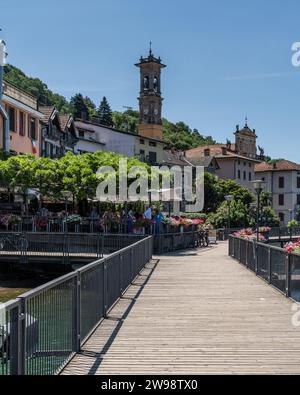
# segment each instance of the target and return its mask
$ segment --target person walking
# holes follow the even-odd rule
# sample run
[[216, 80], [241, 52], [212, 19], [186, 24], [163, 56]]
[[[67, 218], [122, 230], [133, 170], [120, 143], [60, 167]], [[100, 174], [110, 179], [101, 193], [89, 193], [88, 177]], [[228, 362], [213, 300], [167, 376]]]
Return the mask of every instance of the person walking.
[[146, 227], [145, 225], [146, 234], [149, 235], [150, 233], [151, 225], [152, 215], [152, 211], [151, 206], [147, 206], [147, 208], [144, 214], [144, 217], [146, 221]]
[[159, 235], [161, 232], [161, 225], [164, 219], [165, 218], [163, 214], [160, 210], [161, 209], [157, 209], [156, 214], [154, 217], [155, 229], [155, 235]]

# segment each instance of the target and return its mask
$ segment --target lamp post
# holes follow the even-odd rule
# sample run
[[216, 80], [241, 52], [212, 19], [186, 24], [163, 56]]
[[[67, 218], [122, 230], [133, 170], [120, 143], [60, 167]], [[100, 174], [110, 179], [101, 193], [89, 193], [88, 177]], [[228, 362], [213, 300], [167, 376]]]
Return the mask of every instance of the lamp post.
[[257, 202], [256, 225], [257, 231], [256, 229], [257, 237], [257, 242], [259, 242], [259, 236], [260, 218], [260, 202], [261, 194], [263, 191], [265, 182], [261, 180], [257, 180], [252, 182], [254, 189], [257, 195]]
[[62, 196], [64, 197], [65, 203], [65, 223], [64, 232], [67, 232], [67, 227], [68, 227], [67, 223], [68, 215], [68, 201], [70, 198], [72, 193], [69, 191], [62, 191]]

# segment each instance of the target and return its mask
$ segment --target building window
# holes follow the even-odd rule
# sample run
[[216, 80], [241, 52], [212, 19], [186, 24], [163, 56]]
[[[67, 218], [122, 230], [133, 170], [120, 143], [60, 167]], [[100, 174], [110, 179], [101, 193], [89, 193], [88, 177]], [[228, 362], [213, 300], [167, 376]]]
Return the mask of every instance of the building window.
[[284, 189], [285, 185], [285, 181], [284, 177], [279, 177], [279, 187], [280, 189]]
[[252, 166], [252, 164], [250, 162], [249, 165], [250, 169]]
[[145, 151], [144, 150], [140, 150], [140, 155], [143, 156], [145, 155]]
[[241, 163], [239, 159], [238, 161], [238, 165], [242, 164]]
[[21, 136], [25, 136], [25, 114], [22, 112], [20, 112], [19, 115], [19, 133]]
[[262, 177], [262, 181], [265, 181], [265, 177]]
[[297, 197], [297, 205], [299, 205], [300, 207], [300, 194], [298, 194]]
[[249, 181], [252, 181], [252, 174], [253, 173], [249, 172]]
[[300, 177], [297, 177], [297, 188], [300, 189]]
[[246, 180], [247, 179], [247, 175], [245, 170], [243, 173], [243, 179]]
[[140, 139], [140, 144], [143, 145], [145, 144], [145, 140], [144, 139]]
[[30, 116], [29, 127], [29, 137], [34, 140], [37, 140], [36, 135], [37, 134], [36, 131], [36, 119], [31, 117]]
[[15, 109], [11, 107], [9, 109], [9, 117], [10, 131], [16, 132], [16, 126]]
[[149, 152], [149, 164], [151, 165], [155, 165], [157, 162], [157, 156], [156, 152]]
[[210, 149], [205, 149], [204, 152], [204, 156], [209, 157], [210, 155]]
[[238, 170], [238, 179], [241, 179], [241, 170]]
[[280, 194], [279, 197], [278, 202], [279, 200], [279, 206], [284, 206], [285, 202], [285, 199], [284, 194]]
[[151, 147], [155, 147], [158, 145], [154, 142], [150, 142], [149, 145]]

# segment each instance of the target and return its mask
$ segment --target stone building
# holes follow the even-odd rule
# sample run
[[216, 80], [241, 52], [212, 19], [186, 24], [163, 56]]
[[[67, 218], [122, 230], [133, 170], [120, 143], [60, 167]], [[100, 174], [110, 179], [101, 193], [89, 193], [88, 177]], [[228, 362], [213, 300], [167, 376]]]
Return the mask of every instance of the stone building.
[[235, 144], [228, 140], [225, 144], [218, 144], [202, 146], [186, 151], [186, 158], [190, 160], [206, 157], [212, 157], [216, 158], [219, 168], [215, 170], [217, 176], [223, 179], [234, 180], [242, 186], [248, 188], [249, 190], [253, 190], [253, 182], [255, 178], [255, 165], [261, 163], [263, 157], [257, 155], [257, 144], [256, 146], [257, 136], [255, 130], [250, 129], [246, 120], [244, 128], [240, 129], [238, 125], [236, 128], [235, 137]]
[[287, 160], [281, 160], [272, 164], [264, 162], [256, 165], [255, 170], [256, 178], [265, 181], [265, 191], [270, 193], [272, 200], [272, 205], [278, 216], [282, 225], [287, 225], [290, 220], [295, 219], [300, 221], [300, 164], [295, 163]]

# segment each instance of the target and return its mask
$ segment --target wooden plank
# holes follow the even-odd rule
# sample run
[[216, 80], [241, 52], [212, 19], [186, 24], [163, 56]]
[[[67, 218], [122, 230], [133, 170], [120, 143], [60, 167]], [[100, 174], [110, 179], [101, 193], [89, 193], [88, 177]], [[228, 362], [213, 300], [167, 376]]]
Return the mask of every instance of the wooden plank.
[[[300, 329], [292, 326], [292, 302], [233, 260], [227, 256], [227, 243], [220, 243], [217, 247], [196, 253], [180, 253], [161, 257], [151, 276], [149, 274], [155, 265], [151, 263], [142, 275], [115, 307], [110, 314], [85, 345], [80, 355], [76, 355], [62, 373], [66, 375], [107, 374], [294, 374], [300, 374]], [[141, 294], [136, 298], [141, 289]]]

